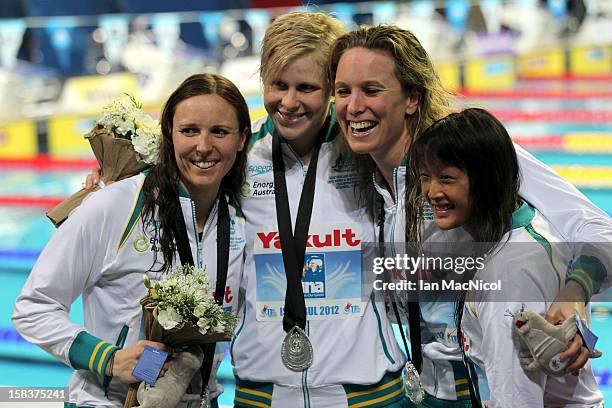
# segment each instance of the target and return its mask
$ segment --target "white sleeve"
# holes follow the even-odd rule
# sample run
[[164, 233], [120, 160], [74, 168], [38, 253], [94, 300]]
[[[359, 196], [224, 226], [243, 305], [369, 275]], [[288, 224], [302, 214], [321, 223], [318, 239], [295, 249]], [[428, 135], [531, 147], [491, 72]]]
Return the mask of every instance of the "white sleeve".
[[102, 209], [95, 203], [101, 200], [89, 200], [75, 211], [55, 232], [37, 260], [15, 304], [12, 320], [19, 333], [28, 341], [39, 346], [69, 366], [69, 350], [76, 336], [86, 328], [72, 322], [69, 317], [71, 305], [80, 295], [95, 284], [101, 274], [107, 242], [104, 237], [108, 236]]
[[568, 243], [572, 243], [574, 260], [583, 255], [596, 257], [603, 264], [604, 276], [590, 274], [594, 281], [594, 293], [600, 292], [600, 288], [610, 287], [612, 280], [612, 219], [605, 213], [591, 202], [574, 186], [519, 146], [515, 144], [521, 175], [520, 196], [540, 211]]

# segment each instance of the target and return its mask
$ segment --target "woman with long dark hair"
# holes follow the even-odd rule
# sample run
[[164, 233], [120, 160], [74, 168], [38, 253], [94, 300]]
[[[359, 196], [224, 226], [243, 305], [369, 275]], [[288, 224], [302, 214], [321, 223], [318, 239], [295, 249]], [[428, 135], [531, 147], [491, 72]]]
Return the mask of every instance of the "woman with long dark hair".
[[[162, 139], [159, 163], [143, 173], [115, 183], [91, 195], [57, 230], [39, 257], [15, 305], [13, 321], [21, 335], [75, 369], [69, 384], [68, 406], [122, 406], [128, 384], [137, 381], [131, 374], [145, 346], [168, 349], [164, 344], [141, 340], [142, 309], [138, 301], [147, 293], [142, 280], [145, 272], [151, 280], [158, 279], [173, 266], [179, 264], [180, 241], [185, 242], [184, 252], [191, 252], [195, 267], [204, 268], [214, 286], [218, 275], [217, 265], [227, 262], [227, 294], [237, 293], [242, 271], [244, 241], [244, 221], [236, 207], [234, 194], [242, 181], [245, 163], [245, 145], [250, 139], [250, 120], [246, 102], [233, 83], [218, 75], [202, 74], [189, 77], [170, 95], [162, 114]], [[84, 301], [84, 326], [72, 322], [69, 316], [70, 306], [80, 295]], [[230, 248], [226, 260], [216, 259], [220, 244]], [[225, 296], [224, 308], [235, 308], [235, 295]], [[219, 393], [213, 377], [211, 382], [213, 398]], [[220, 239], [217, 233], [222, 226], [229, 232]]]

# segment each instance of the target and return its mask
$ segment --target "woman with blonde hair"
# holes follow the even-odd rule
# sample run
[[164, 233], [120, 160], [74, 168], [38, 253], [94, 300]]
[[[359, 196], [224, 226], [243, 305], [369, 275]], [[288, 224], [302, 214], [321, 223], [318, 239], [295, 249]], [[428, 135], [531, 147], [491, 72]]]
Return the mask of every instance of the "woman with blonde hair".
[[371, 216], [355, 198], [355, 187], [358, 181], [342, 141], [330, 98], [332, 90], [327, 74], [326, 63], [332, 43], [346, 31], [339, 21], [323, 13], [291, 13], [279, 17], [268, 27], [262, 44], [261, 76], [264, 87], [264, 104], [269, 115], [253, 125], [254, 136], [248, 147], [247, 175], [241, 202], [248, 223], [245, 272], [241, 287], [239, 324], [230, 350], [237, 382], [235, 405], [239, 407], [342, 407], [353, 406], [400, 407], [406, 405], [400, 372], [405, 360], [386, 317], [384, 303], [361, 295], [360, 243], [374, 240]]

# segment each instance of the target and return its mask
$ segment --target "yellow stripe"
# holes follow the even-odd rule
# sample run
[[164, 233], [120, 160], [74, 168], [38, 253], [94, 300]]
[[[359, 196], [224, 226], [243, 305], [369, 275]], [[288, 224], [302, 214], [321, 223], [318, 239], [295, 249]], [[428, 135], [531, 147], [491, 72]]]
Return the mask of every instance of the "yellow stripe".
[[476, 309], [472, 301], [473, 295], [472, 291], [468, 292], [466, 297], [465, 304], [474, 316], [478, 319], [478, 314]]
[[257, 401], [253, 401], [245, 399], [239, 397], [235, 397], [235, 401], [251, 405], [262, 408], [271, 408], [271, 405], [265, 404]]
[[[545, 252], [547, 253], [550, 264], [554, 271], [555, 271], [559, 286], [559, 290], [561, 290], [563, 286], [564, 280], [562, 274], [558, 270], [554, 262], [553, 255], [553, 247], [550, 242], [551, 242], [549, 238], [545, 236], [541, 233], [534, 227], [533, 223], [528, 224], [533, 230], [537, 234], [545, 240], [549, 245], [551, 251], [549, 255], [545, 248]], [[531, 237], [538, 243], [539, 243], [535, 237]], [[531, 235], [526, 227], [525, 226], [525, 230]]]
[[402, 380], [401, 376], [391, 381], [378, 387], [362, 391], [354, 392], [347, 394], [347, 398], [351, 398], [373, 393], [383, 390], [390, 387], [395, 384], [396, 384]]
[[[592, 288], [592, 286], [589, 286], [582, 275], [576, 274], [574, 274], [570, 275], [574, 278], [579, 280], [584, 285], [585, 289]], [[589, 296], [590, 294], [588, 293], [585, 295]]]
[[113, 347], [113, 346], [109, 344], [104, 351], [101, 356], [99, 362], [98, 366], [97, 371], [100, 376], [103, 376], [102, 369], [102, 365], [105, 358], [108, 353]]
[[272, 395], [264, 392], [245, 388], [240, 387], [236, 387], [236, 391], [245, 393], [266, 398], [271, 400], [272, 399]]
[[460, 391], [462, 392], [457, 392], [456, 395], [457, 397], [461, 397], [470, 395], [470, 393], [469, 388], [468, 390]]
[[588, 287], [591, 288], [593, 287], [593, 283], [592, 279], [588, 273], [583, 269], [582, 268], [578, 268], [573, 271], [575, 273], [577, 273], [581, 272], [581, 275], [588, 280], [587, 283], [589, 283]]
[[[125, 235], [125, 238], [122, 242], [120, 242], [118, 247], [117, 252], [118, 253], [127, 241], [127, 240], [131, 234], [140, 217], [140, 213], [132, 225], [126, 236], [125, 234], [126, 230], [125, 229], [122, 235], [121, 234], [122, 239]], [[128, 219], [128, 224], [137, 206], [139, 197], [144, 184], [144, 178], [138, 190], [134, 204], [133, 208]], [[127, 224], [126, 227], [127, 229]]]
[[364, 407], [376, 404], [394, 397], [404, 392], [404, 388], [402, 386], [402, 388], [390, 394], [374, 399], [367, 401], [366, 401], [351, 405], [349, 405], [349, 408], [357, 408]]
[[608, 188], [612, 185], [612, 167], [608, 166], [552, 166], [552, 168], [564, 178], [573, 184], [579, 187]]
[[104, 341], [100, 341], [95, 347], [90, 358], [88, 367], [90, 371], [93, 371], [93, 365], [95, 358], [97, 352], [100, 347], [106, 343]]
[[461, 380], [456, 380], [455, 383], [457, 385], [467, 384], [468, 383], [467, 379], [459, 379]]
[[478, 317], [479, 317], [476, 309], [473, 303], [466, 303], [468, 307], [468, 308], [474, 316], [475, 317], [478, 319]]
[[610, 144], [612, 134], [606, 133], [585, 132], [583, 133], [567, 133], [563, 139], [563, 144], [566, 150], [570, 152], [578, 152], [582, 153], [587, 152], [608, 153], [612, 153], [612, 144]]
[[[118, 253], [125, 244], [127, 241], [133, 230], [138, 222], [138, 221], [140, 218], [140, 213], [137, 218], [135, 220], [128, 232], [126, 236], [125, 234], [125, 239], [121, 242], [118, 248], [117, 253]], [[130, 218], [131, 220], [131, 215]]]

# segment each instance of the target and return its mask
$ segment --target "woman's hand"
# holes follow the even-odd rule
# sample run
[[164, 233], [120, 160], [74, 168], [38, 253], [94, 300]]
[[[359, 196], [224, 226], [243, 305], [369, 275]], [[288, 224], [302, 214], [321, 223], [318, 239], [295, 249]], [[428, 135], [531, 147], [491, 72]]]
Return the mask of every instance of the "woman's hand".
[[[585, 294], [582, 288], [575, 281], [569, 281], [564, 288], [560, 291], [555, 300], [547, 312], [545, 317], [547, 321], [553, 324], [557, 324], [561, 323], [573, 315], [577, 312], [581, 319], [585, 319], [586, 314], [585, 309]], [[583, 367], [587, 363], [589, 356], [589, 351], [584, 344], [581, 336], [578, 332], [572, 340], [567, 350], [559, 355], [562, 360], [566, 360], [576, 356], [576, 360], [565, 368], [566, 372], [575, 374], [577, 375], [579, 369]]]
[[[94, 170], [93, 170], [87, 175], [84, 187], [89, 190], [99, 185], [101, 181], [102, 173], [101, 169], [99, 168]], [[105, 186], [111, 184], [115, 181], [113, 180], [107, 180], [103, 182]]]
[[[115, 352], [112, 370], [112, 376], [117, 378], [126, 383], [135, 383], [141, 381], [131, 375], [131, 374], [138, 360], [142, 354], [146, 345], [158, 349], [163, 350], [169, 353], [171, 352], [169, 347], [162, 343], [145, 340], [140, 340], [134, 345], [126, 349], [122, 349]], [[168, 369], [169, 365], [169, 358], [164, 364], [160, 372], [159, 377], [162, 377]]]

